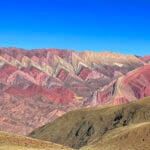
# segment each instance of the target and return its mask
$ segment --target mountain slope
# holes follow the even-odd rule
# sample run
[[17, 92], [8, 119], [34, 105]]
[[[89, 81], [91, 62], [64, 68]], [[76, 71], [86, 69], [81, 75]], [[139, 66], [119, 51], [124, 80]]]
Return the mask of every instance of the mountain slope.
[[49, 142], [42, 141], [34, 139], [21, 136], [17, 135], [9, 134], [4, 132], [0, 132], [0, 150], [70, 150], [72, 149], [61, 145]]
[[134, 70], [129, 72], [124, 76], [119, 77], [118, 79], [113, 81], [108, 85], [100, 89], [95, 91], [93, 95], [92, 105], [106, 105], [111, 104], [116, 105], [125, 103], [142, 98], [149, 96], [150, 96], [150, 65], [148, 64], [146, 65], [138, 68]]
[[114, 130], [121, 127], [125, 127], [130, 130], [130, 125], [139, 123], [150, 122], [150, 98], [145, 98], [145, 99], [123, 105], [110, 107], [98, 108], [99, 107], [92, 108], [82, 109], [75, 111], [70, 112], [57, 119], [51, 123], [47, 124], [42, 127], [37, 129], [30, 134], [31, 137], [54, 142], [61, 144], [62, 144], [75, 148], [79, 148], [91, 143], [95, 143], [101, 140], [103, 140], [103, 137], [108, 133], [113, 133]]
[[[143, 61], [142, 59], [132, 55], [126, 55], [110, 52], [102, 52], [98, 53], [90, 52], [77, 52], [69, 50], [47, 49], [27, 50], [15, 48], [0, 48], [0, 124], [0, 129], [4, 131], [26, 135], [36, 128], [56, 119], [58, 117], [69, 111], [84, 107], [88, 107], [100, 105], [113, 105], [120, 104], [143, 97], [148, 96], [149, 82], [146, 81], [149, 79], [149, 69], [147, 69], [141, 78], [146, 87], [139, 87], [139, 80], [133, 79], [132, 86], [134, 89], [129, 91], [131, 96], [127, 99], [122, 98], [123, 93], [118, 99], [117, 97], [116, 88], [119, 78], [126, 76], [130, 72], [140, 67], [145, 67], [147, 62]], [[138, 87], [133, 85], [138, 83]], [[143, 92], [144, 88], [147, 92]], [[133, 93], [134, 90], [136, 94]], [[134, 96], [139, 95], [141, 96]]]
[[125, 127], [118, 128], [113, 131], [108, 133], [105, 136], [104, 135], [102, 140], [96, 143], [90, 143], [89, 145], [82, 148], [80, 149], [83, 150], [120, 150], [118, 149], [125, 150], [146, 150], [150, 149], [150, 122], [143, 122], [145, 123], [140, 123], [132, 125]]

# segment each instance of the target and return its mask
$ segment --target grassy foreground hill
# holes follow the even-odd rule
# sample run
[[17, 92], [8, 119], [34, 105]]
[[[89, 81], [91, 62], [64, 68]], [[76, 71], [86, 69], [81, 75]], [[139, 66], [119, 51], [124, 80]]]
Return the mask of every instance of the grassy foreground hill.
[[34, 139], [18, 135], [15, 135], [3, 132], [0, 132], [0, 150], [71, 150], [71, 148], [68, 148], [64, 146], [58, 145], [60, 144], [55, 144], [51, 142], [47, 142]]
[[[149, 141], [150, 133], [150, 97], [144, 99], [126, 104], [124, 105], [100, 108], [90, 108], [82, 109], [70, 112], [52, 122], [33, 131], [29, 136], [40, 139], [66, 145], [70, 147], [78, 149], [85, 146], [85, 150], [89, 149], [90, 150], [119, 150], [127, 149], [145, 150], [150, 149]], [[129, 147], [125, 147], [126, 144]]]
[[141, 123], [127, 126], [126, 127], [122, 127], [115, 129], [103, 136], [102, 140], [98, 141], [100, 142], [92, 143], [80, 149], [83, 150], [149, 150], [150, 148], [150, 122], [143, 122], [145, 123]]

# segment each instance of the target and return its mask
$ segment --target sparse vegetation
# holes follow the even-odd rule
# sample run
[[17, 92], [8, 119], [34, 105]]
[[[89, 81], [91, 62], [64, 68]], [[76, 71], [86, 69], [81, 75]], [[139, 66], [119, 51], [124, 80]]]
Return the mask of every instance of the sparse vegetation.
[[16, 135], [10, 134], [4, 132], [0, 132], [0, 150], [71, 150], [71, 148], [68, 148], [64, 146], [50, 142], [47, 142], [34, 139], [25, 137], [23, 136]]
[[124, 127], [117, 128], [115, 129], [103, 136], [102, 140], [99, 141], [94, 143], [90, 143], [90, 144], [80, 149], [83, 150], [149, 150], [150, 148], [150, 122], [146, 122], [142, 123], [134, 124]]
[[[122, 129], [117, 131], [121, 134], [122, 130], [127, 129], [126, 132], [128, 132], [132, 131], [133, 136], [134, 138], [134, 134], [135, 130], [130, 130], [131, 125], [135, 125], [135, 127], [139, 123], [150, 122], [150, 98], [145, 98], [145, 99], [129, 103], [124, 105], [101, 108], [90, 108], [82, 109], [70, 112], [61, 117], [57, 119], [53, 122], [46, 125], [32, 132], [29, 136], [40, 139], [50, 141], [57, 143], [66, 145], [78, 149], [84, 146], [94, 143], [96, 143], [103, 140], [103, 139], [107, 134], [112, 132], [112, 133], [118, 129]], [[143, 128], [146, 126], [142, 126], [143, 130], [147, 130]], [[132, 146], [132, 142], [128, 143]], [[134, 140], [129, 138], [128, 140]], [[108, 143], [106, 144], [110, 144], [112, 143]], [[138, 130], [138, 128], [135, 128], [136, 129]], [[142, 133], [145, 134], [145, 132]]]

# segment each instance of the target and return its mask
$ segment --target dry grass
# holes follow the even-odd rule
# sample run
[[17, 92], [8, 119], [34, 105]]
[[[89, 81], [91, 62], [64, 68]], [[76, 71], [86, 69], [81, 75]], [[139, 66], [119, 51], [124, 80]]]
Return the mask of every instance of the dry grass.
[[118, 128], [123, 127], [129, 126], [133, 124], [141, 123], [150, 121], [150, 98], [145, 98], [145, 99], [129, 103], [124, 105], [101, 108], [91, 108], [78, 110], [70, 112], [59, 118], [55, 120], [55, 121], [40, 128], [31, 133], [30, 136], [36, 138], [44, 140], [50, 141], [78, 149], [91, 143], [98, 142], [103, 139], [104, 136], [108, 133]]
[[56, 144], [49, 142], [42, 141], [30, 138], [29, 138], [22, 136], [10, 134], [2, 132], [0, 132], [0, 150], [71, 150], [71, 148], [68, 148], [64, 146], [62, 146], [58, 144]]
[[89, 144], [89, 145], [82, 148], [80, 149], [83, 150], [149, 150], [150, 148], [150, 122], [144, 122], [146, 123], [142, 123], [131, 125], [128, 126], [115, 129], [108, 133], [104, 136], [103, 137], [99, 142]]

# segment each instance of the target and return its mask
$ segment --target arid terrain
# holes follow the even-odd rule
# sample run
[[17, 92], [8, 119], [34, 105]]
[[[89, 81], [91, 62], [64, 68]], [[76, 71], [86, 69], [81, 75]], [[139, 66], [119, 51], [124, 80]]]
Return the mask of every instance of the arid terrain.
[[143, 57], [139, 57], [132, 55], [126, 55], [110, 52], [77, 52], [69, 50], [48, 49], [26, 50], [15, 48], [0, 48], [0, 126], [0, 130], [3, 131], [25, 135], [29, 134], [34, 129], [54, 120], [67, 112], [81, 108], [87, 107], [124, 104], [150, 95], [150, 71], [149, 56]]
[[107, 0], [5, 0], [0, 0], [0, 150], [150, 150], [150, 18], [150, 0]]
[[123, 127], [116, 129], [113, 131], [108, 133], [104, 136], [102, 140], [96, 143], [93, 143], [89, 145], [82, 148], [80, 149], [83, 150], [146, 150], [150, 149], [150, 122], [146, 122], [144, 123], [140, 123], [132, 125], [126, 126], [128, 127]]
[[96, 107], [90, 108], [86, 108], [70, 112], [52, 122], [44, 126], [33, 131], [28, 137], [2, 132], [0, 132], [0, 150], [74, 150], [78, 149], [83, 150], [142, 150], [146, 150], [150, 149], [150, 111], [149, 113], [150, 105], [150, 98], [146, 98], [141, 100], [118, 106], [107, 106], [103, 108]]
[[62, 149], [67, 150], [71, 149], [92, 150], [146, 150], [150, 149], [150, 97], [150, 56], [143, 57], [110, 52], [78, 52], [71, 50], [45, 49], [26, 50], [17, 48], [0, 48], [0, 150], [57, 150]]
[[23, 136], [11, 134], [3, 132], [0, 132], [0, 150], [70, 150], [72, 149], [64, 146], [61, 146], [61, 145], [50, 142], [47, 142], [34, 139], [25, 137]]
[[101, 108], [87, 108], [74, 111], [70, 112], [59, 118], [55, 120], [55, 121], [33, 131], [29, 136], [36, 138], [61, 144], [77, 149], [90, 150], [124, 150], [128, 149], [131, 150], [142, 150], [140, 149], [146, 150], [150, 149], [150, 110], [150, 98], [146, 98], [141, 100], [118, 106], [114, 106]]

